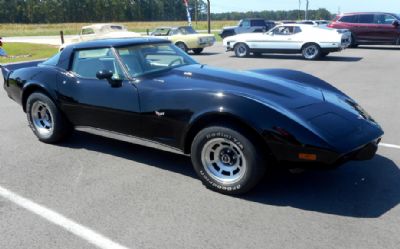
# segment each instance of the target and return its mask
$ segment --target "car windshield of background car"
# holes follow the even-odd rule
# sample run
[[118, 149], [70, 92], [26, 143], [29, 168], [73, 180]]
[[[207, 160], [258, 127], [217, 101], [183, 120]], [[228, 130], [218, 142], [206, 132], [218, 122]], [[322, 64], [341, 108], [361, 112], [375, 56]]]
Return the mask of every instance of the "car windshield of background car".
[[138, 77], [146, 74], [168, 70], [174, 68], [198, 63], [183, 51], [175, 46], [171, 44], [151, 44], [147, 45], [142, 45], [119, 48], [116, 49], [128, 71], [132, 77]]
[[197, 34], [197, 32], [191, 27], [183, 27], [179, 28], [180, 33], [185, 35], [188, 34]]

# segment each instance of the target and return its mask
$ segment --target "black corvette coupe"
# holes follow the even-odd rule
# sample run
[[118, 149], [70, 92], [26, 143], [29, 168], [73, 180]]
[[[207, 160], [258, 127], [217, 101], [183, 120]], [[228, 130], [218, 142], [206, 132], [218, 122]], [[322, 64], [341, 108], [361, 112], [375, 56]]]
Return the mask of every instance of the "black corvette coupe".
[[67, 137], [74, 128], [126, 140], [144, 141], [146, 145], [160, 145], [190, 155], [196, 172], [207, 187], [225, 194], [239, 194], [248, 191], [260, 180], [268, 166], [268, 162], [289, 162], [294, 165], [313, 164], [323, 166], [338, 165], [348, 160], [365, 160], [374, 157], [383, 132], [380, 126], [352, 99], [326, 82], [302, 72], [280, 69], [259, 70], [240, 72], [221, 69], [199, 64], [186, 54], [166, 40], [142, 38], [98, 40], [71, 45], [44, 62], [32, 62], [3, 66], [4, 87], [9, 97], [22, 105], [34, 134], [43, 142], [56, 143]]

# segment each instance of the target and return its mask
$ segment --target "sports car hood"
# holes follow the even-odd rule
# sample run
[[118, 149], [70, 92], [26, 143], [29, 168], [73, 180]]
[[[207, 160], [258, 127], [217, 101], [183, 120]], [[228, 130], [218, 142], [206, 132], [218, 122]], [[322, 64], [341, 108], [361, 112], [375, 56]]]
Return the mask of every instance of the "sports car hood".
[[187, 76], [193, 80], [191, 86], [198, 88], [204, 88], [208, 91], [212, 91], [238, 95], [261, 103], [285, 115], [296, 122], [301, 124], [321, 137], [337, 151], [343, 153], [348, 152], [357, 147], [368, 143], [382, 136], [383, 132], [381, 128], [364, 109], [348, 96], [322, 80], [304, 73], [291, 70], [279, 69], [261, 70], [252, 72], [248, 71], [239, 72], [198, 65], [192, 65], [176, 69], [178, 74]]
[[256, 100], [272, 106], [293, 109], [321, 102], [324, 100], [322, 91], [315, 87], [304, 82], [300, 82], [248, 71], [238, 71], [228, 70], [206, 66], [196, 65], [192, 65], [175, 69], [181, 73], [191, 72], [193, 80], [197, 81], [199, 87], [205, 87], [209, 89], [215, 89], [215, 91], [228, 92], [232, 93]]

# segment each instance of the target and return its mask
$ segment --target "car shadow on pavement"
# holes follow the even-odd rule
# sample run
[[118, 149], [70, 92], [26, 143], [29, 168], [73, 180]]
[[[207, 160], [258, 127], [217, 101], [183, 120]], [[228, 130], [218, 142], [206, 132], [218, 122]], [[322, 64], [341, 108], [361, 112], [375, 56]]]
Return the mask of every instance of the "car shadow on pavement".
[[[304, 210], [357, 218], [378, 218], [400, 203], [400, 169], [394, 162], [378, 154], [372, 161], [350, 162], [335, 170], [317, 170], [309, 171], [299, 174], [292, 174], [284, 170], [277, 170], [266, 176], [260, 184], [251, 192], [236, 198], [267, 205], [288, 206]], [[155, 167], [190, 177], [199, 179], [192, 167], [190, 157], [117, 140], [102, 137], [83, 132], [75, 131], [71, 138], [58, 146], [80, 149], [83, 148], [88, 150], [107, 154]]]
[[[264, 54], [260, 56], [247, 57], [249, 58], [256, 59], [275, 59], [290, 60], [294, 60], [307, 61], [300, 55], [270, 54]], [[328, 55], [327, 57], [319, 59], [320, 60], [315, 60], [315, 62], [322, 61], [327, 61], [346, 62], [356, 62], [360, 61], [364, 58], [363, 57], [359, 57], [341, 56], [330, 56]], [[234, 56], [230, 56], [231, 58], [242, 59], [246, 59], [244, 58], [237, 58]]]
[[361, 45], [355, 49], [371, 50], [391, 50], [400, 51], [400, 46], [390, 46], [386, 47], [382, 46], [365, 46]]
[[304, 210], [358, 218], [376, 218], [381, 216], [400, 203], [400, 169], [393, 161], [377, 154], [371, 161], [356, 161], [350, 162], [334, 170], [309, 171], [299, 174], [291, 174], [286, 171], [273, 172], [273, 174], [265, 177], [264, 181], [260, 183], [256, 189], [243, 198], [250, 201], [271, 205], [284, 206], [289, 206]]
[[208, 56], [217, 55], [221, 53], [211, 52], [203, 52], [199, 54], [197, 54], [197, 55], [193, 53], [189, 53], [189, 55], [196, 57], [197, 56]]

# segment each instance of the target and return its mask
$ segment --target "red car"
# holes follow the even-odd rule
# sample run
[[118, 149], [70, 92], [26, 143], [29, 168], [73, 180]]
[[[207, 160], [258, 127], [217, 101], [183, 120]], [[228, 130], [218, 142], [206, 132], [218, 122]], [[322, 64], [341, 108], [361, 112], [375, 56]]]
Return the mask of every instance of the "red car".
[[362, 13], [348, 13], [337, 16], [335, 20], [328, 25], [328, 27], [338, 29], [349, 29], [352, 33], [352, 40], [351, 47], [356, 47], [361, 44], [370, 45], [378, 45], [382, 44], [387, 45], [400, 45], [400, 16], [392, 13], [368, 12], [364, 12]]

